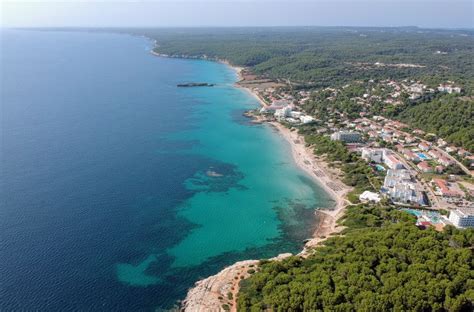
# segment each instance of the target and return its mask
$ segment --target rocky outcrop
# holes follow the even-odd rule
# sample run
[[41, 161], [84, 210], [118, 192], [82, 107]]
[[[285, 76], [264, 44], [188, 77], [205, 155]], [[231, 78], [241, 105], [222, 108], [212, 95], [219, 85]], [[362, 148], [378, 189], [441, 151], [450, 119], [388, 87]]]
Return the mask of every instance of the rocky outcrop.
[[[236, 298], [238, 293], [240, 281], [248, 277], [258, 269], [259, 260], [244, 260], [236, 263], [224, 269], [217, 274], [197, 282], [193, 288], [189, 290], [185, 299], [182, 303], [182, 311], [191, 312], [207, 312], [230, 311], [236, 311]], [[293, 254], [287, 253], [269, 260], [281, 260]]]

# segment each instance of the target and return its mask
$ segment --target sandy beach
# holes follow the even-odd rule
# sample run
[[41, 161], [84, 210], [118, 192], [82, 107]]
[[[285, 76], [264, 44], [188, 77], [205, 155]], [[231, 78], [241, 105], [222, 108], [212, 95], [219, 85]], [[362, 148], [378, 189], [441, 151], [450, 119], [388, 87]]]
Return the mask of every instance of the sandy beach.
[[345, 198], [347, 193], [352, 189], [345, 185], [340, 179], [336, 170], [329, 167], [327, 163], [316, 158], [311, 148], [306, 146], [303, 136], [299, 135], [296, 131], [292, 131], [277, 122], [269, 123], [275, 128], [286, 141], [290, 143], [293, 158], [297, 166], [306, 172], [315, 182], [326, 190], [336, 202], [335, 207], [328, 209], [319, 209], [314, 212], [319, 215], [319, 224], [313, 235], [312, 239], [307, 242], [304, 249], [300, 254], [305, 256], [309, 249], [324, 241], [331, 233], [336, 233], [342, 229], [337, 226], [336, 221], [343, 215], [344, 209], [348, 202]]
[[[341, 228], [337, 227], [336, 221], [343, 215], [345, 206], [349, 203], [346, 199], [346, 195], [353, 189], [346, 185], [340, 180], [339, 173], [336, 169], [330, 168], [327, 162], [321, 159], [317, 159], [313, 152], [312, 148], [306, 146], [303, 136], [299, 135], [296, 130], [292, 131], [276, 121], [268, 123], [277, 130], [282, 137], [290, 144], [293, 158], [296, 165], [303, 170], [335, 200], [335, 207], [328, 207], [328, 209], [318, 209], [314, 211], [318, 216], [319, 223], [311, 238], [305, 245], [304, 250], [299, 254], [305, 256], [309, 249], [317, 245], [323, 241], [332, 233], [340, 232]], [[250, 88], [239, 83], [243, 80], [242, 72], [244, 68], [230, 65], [227, 61], [226, 63], [237, 72], [239, 79], [236, 86], [248, 92], [257, 99], [262, 106], [266, 107], [269, 105], [255, 92]]]

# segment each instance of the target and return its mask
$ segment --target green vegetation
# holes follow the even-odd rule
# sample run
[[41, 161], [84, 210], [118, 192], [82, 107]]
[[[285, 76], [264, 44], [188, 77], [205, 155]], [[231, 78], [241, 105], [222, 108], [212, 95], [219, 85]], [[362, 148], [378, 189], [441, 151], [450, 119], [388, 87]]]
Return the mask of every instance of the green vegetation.
[[[352, 118], [357, 118], [360, 112], [365, 111], [375, 115], [382, 115], [392, 119], [396, 119], [408, 124], [412, 127], [421, 129], [427, 132], [434, 133], [448, 141], [474, 153], [474, 100], [470, 97], [460, 95], [436, 93], [422, 98], [416, 101], [412, 101], [405, 97], [401, 105], [388, 105], [379, 100], [371, 103], [370, 108], [357, 104], [355, 98], [360, 97], [367, 89], [371, 89], [374, 84], [359, 82], [339, 90], [335, 96], [331, 96], [332, 92], [328, 90], [321, 91], [313, 94], [310, 100], [303, 105], [304, 110], [322, 120], [326, 120], [335, 110]], [[387, 90], [379, 91], [375, 90], [374, 94], [384, 97], [388, 92]]]
[[[268, 28], [201, 28], [133, 29], [113, 30], [148, 36], [157, 41], [156, 52], [178, 57], [224, 59], [235, 65], [248, 67], [257, 75], [291, 83], [293, 89], [321, 90], [326, 87], [336, 88], [346, 86], [343, 92], [337, 94], [333, 100], [328, 100], [330, 91], [316, 93], [304, 106], [304, 110], [321, 118], [328, 116], [328, 112], [336, 110], [354, 118], [362, 111], [367, 110], [372, 113], [401, 119], [411, 125], [437, 134], [451, 142], [474, 151], [473, 115], [474, 69], [472, 58], [474, 51], [474, 30], [448, 30], [422, 29], [414, 27], [377, 28], [365, 27], [272, 27]], [[429, 95], [415, 103], [409, 101], [406, 93], [402, 93], [400, 98], [403, 102], [402, 106], [388, 105], [382, 101], [371, 102], [369, 108], [359, 106], [354, 98], [361, 96], [371, 80], [375, 82], [370, 93], [384, 98], [391, 90], [377, 86], [376, 82], [386, 79], [407, 80], [420, 80], [433, 89], [439, 84], [451, 80], [464, 89], [464, 97]], [[409, 66], [396, 66], [396, 64], [409, 64]]]
[[[472, 65], [472, 55], [474, 48], [472, 30], [432, 30], [413, 27], [396, 28], [342, 27], [275, 27], [271, 28], [226, 28], [170, 29], [129, 29], [124, 31], [145, 35], [158, 41], [157, 52], [174, 56], [181, 56], [216, 59], [225, 59], [236, 65], [251, 67], [254, 73], [276, 79], [286, 79], [306, 85], [321, 86], [336, 86], [359, 79], [385, 79], [422, 78], [428, 82], [441, 82], [449, 79], [454, 80], [466, 87], [471, 84], [474, 76], [474, 69]], [[388, 67], [368, 66], [360, 63], [374, 64], [376, 62], [391, 64], [400, 63], [418, 64], [424, 67]]]
[[429, 132], [435, 133], [446, 140], [473, 152], [474, 150], [474, 101], [465, 97], [453, 95], [444, 95], [430, 101], [413, 104], [409, 104], [400, 108], [394, 117], [413, 126]]
[[363, 111], [363, 107], [351, 99], [357, 97], [362, 97], [366, 90], [366, 84], [358, 82], [360, 83], [352, 84], [338, 92], [336, 95], [332, 96], [333, 92], [329, 90], [323, 90], [313, 94], [310, 101], [306, 102], [303, 107], [306, 112], [310, 113], [320, 119], [325, 120], [330, 116], [330, 113], [336, 110], [353, 118], [357, 118], [359, 112]]
[[381, 186], [381, 181], [372, 168], [362, 159], [355, 153], [351, 153], [343, 143], [339, 141], [331, 141], [329, 137], [327, 136], [313, 134], [310, 127], [303, 127], [299, 130], [304, 135], [306, 143], [314, 147], [314, 153], [317, 155], [325, 155], [325, 158], [341, 169], [344, 174], [343, 182], [348, 185], [354, 187], [352, 202], [355, 201], [359, 194], [366, 190], [378, 190]]
[[473, 262], [474, 230], [458, 230], [450, 226], [443, 232], [437, 232], [433, 229], [421, 230], [414, 225], [414, 217], [390, 207], [357, 205], [350, 207], [342, 223], [347, 227], [341, 236], [331, 237], [308, 258], [292, 257], [280, 262], [262, 261], [261, 270], [242, 282], [238, 298], [238, 311], [436, 311], [472, 311], [474, 298], [474, 277]]

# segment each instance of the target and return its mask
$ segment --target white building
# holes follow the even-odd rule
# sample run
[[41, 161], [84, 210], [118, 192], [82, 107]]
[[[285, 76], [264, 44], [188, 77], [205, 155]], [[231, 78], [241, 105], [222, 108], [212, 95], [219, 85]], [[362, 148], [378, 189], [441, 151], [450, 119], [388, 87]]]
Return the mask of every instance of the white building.
[[449, 220], [454, 226], [463, 228], [466, 227], [474, 227], [474, 208], [459, 208], [455, 210], [450, 211]]
[[455, 164], [456, 163], [452, 160], [446, 157], [440, 157], [438, 160], [438, 162], [444, 166], [450, 166]]
[[274, 114], [275, 118], [276, 118], [279, 120], [283, 119], [290, 116], [290, 111], [291, 113], [292, 107], [289, 105], [279, 109], [277, 109]]
[[302, 115], [300, 118], [301, 122], [304, 124], [305, 124], [309, 123], [314, 122], [315, 119], [313, 117], [306, 115]]
[[384, 156], [383, 162], [391, 169], [395, 169], [393, 170], [400, 169], [404, 169], [404, 165], [394, 156], [396, 155], [386, 153]]
[[453, 93], [461, 93], [462, 91], [463, 90], [459, 87], [454, 87], [450, 85], [441, 85], [438, 87], [438, 91], [442, 92], [446, 92], [450, 94]]
[[426, 87], [426, 86], [423, 85], [418, 83], [415, 83], [408, 87], [409, 92], [416, 93], [420, 94], [423, 93], [423, 92]]
[[299, 122], [300, 121], [296, 119], [291, 117], [289, 117], [285, 119], [287, 122], [294, 124], [298, 124]]
[[409, 171], [405, 169], [400, 170], [396, 170], [388, 169], [384, 181], [384, 188], [389, 189], [389, 188], [393, 188], [397, 183], [412, 183], [412, 178]]
[[290, 117], [298, 119], [302, 116], [302, 112], [296, 111], [292, 111], [289, 113]]
[[366, 160], [368, 162], [382, 163], [384, 155], [384, 149], [366, 148], [362, 148], [362, 158]]
[[389, 169], [386, 176], [384, 181], [384, 185], [382, 191], [392, 202], [398, 204], [421, 205], [425, 205], [425, 202], [423, 194], [419, 189], [417, 183], [413, 181], [409, 171], [404, 169], [400, 170], [395, 170]]
[[412, 183], [399, 183], [388, 193], [390, 198], [394, 203], [411, 204], [416, 204], [423, 205], [425, 204], [423, 194], [416, 189], [416, 184]]
[[361, 137], [360, 133], [351, 131], [340, 131], [333, 133], [331, 136], [331, 140], [336, 141], [342, 141], [348, 143], [354, 143], [359, 142], [361, 141]]
[[425, 151], [429, 151], [430, 149], [430, 145], [424, 142], [421, 142], [418, 146], [421, 150]]
[[363, 202], [370, 202], [379, 203], [381, 200], [380, 194], [368, 191], [364, 191], [359, 197], [359, 200]]

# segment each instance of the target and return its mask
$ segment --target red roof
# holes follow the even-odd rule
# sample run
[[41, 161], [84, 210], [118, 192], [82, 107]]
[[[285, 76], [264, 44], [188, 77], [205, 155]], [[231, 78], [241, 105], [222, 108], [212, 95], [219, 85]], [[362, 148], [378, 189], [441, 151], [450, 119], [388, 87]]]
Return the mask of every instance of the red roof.
[[398, 159], [392, 154], [390, 154], [385, 157], [391, 161], [391, 162], [396, 163], [400, 163]]
[[449, 188], [446, 181], [441, 179], [433, 179], [434, 183], [438, 186], [443, 196], [458, 196], [463, 195], [458, 192], [454, 190], [449, 189]]
[[447, 182], [445, 180], [439, 179], [435, 179], [433, 180], [435, 184], [439, 187], [442, 192], [449, 192], [449, 187], [448, 189]]
[[431, 169], [431, 166], [425, 161], [422, 162], [417, 165], [420, 169], [425, 170]]

